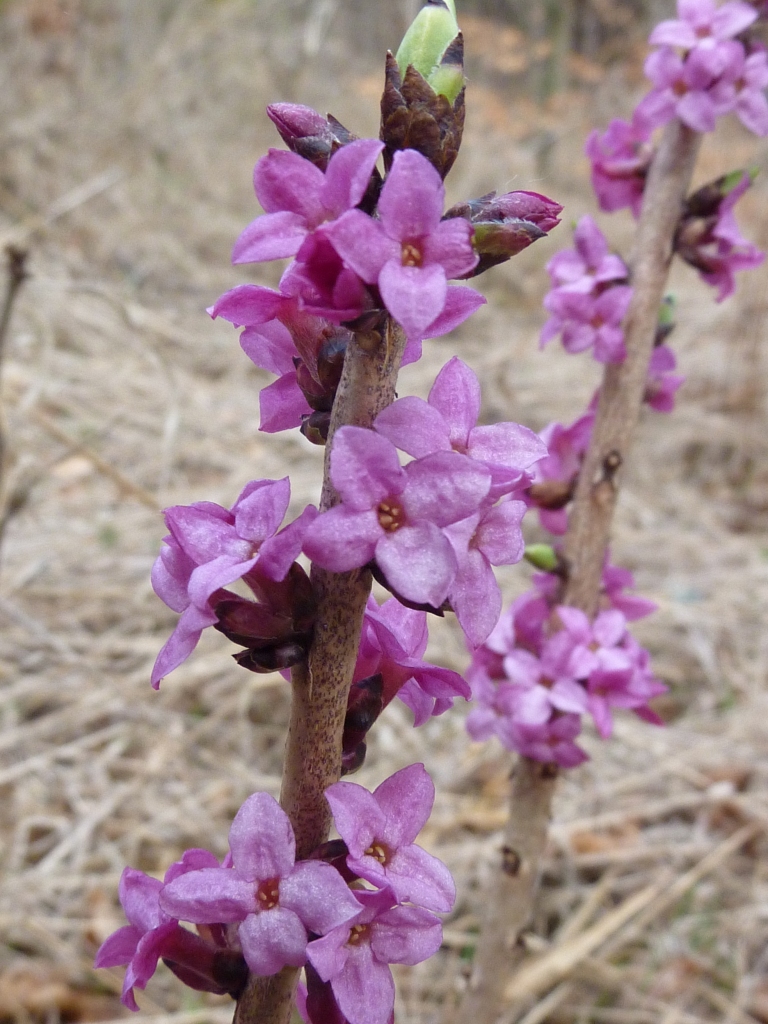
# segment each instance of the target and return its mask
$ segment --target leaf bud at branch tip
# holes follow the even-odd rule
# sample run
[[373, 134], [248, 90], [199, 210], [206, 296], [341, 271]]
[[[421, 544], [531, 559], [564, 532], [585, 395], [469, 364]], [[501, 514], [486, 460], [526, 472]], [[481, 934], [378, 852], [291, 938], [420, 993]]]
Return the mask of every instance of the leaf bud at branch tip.
[[406, 33], [396, 54], [396, 59], [400, 72], [404, 75], [410, 65], [431, 84], [435, 92], [444, 96], [453, 103], [464, 85], [462, 51], [454, 46], [459, 30], [454, 10], [443, 0], [431, 0], [419, 12]]

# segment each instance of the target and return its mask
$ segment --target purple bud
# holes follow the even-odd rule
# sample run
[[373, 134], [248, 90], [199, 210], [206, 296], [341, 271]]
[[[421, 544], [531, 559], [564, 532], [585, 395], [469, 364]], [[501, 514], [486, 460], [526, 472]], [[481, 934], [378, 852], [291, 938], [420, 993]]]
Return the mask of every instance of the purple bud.
[[277, 103], [267, 106], [267, 114], [275, 125], [281, 137], [291, 151], [303, 157], [325, 171], [331, 156], [338, 148], [355, 140], [356, 136], [351, 133], [332, 116], [325, 118], [313, 109], [303, 105], [287, 103]]

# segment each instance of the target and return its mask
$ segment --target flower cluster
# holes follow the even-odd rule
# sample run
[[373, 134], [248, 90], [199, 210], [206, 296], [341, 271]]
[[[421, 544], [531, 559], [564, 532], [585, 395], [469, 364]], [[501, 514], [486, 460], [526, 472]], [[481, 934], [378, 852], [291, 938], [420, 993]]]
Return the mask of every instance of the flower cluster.
[[638, 106], [636, 114], [652, 128], [661, 126], [676, 116], [697, 133], [714, 131], [717, 117], [734, 112], [749, 130], [760, 136], [768, 135], [768, 104], [764, 91], [768, 83], [768, 60], [764, 49], [738, 38], [758, 17], [757, 9], [739, 0], [730, 0], [718, 7], [713, 0], [678, 0], [678, 19], [661, 22], [651, 33], [650, 44], [657, 47], [646, 60], [645, 71], [654, 87]]
[[[455, 358], [440, 371], [427, 401], [417, 398], [398, 399], [377, 417], [373, 432], [358, 427], [341, 427], [335, 436], [330, 465], [331, 478], [342, 502], [317, 517], [306, 531], [303, 550], [317, 564], [339, 573], [374, 562], [387, 587], [406, 603], [438, 609], [448, 600], [473, 647], [487, 638], [501, 611], [501, 597], [491, 566], [516, 563], [525, 552], [520, 527], [527, 504], [512, 497], [531, 482], [529, 471], [547, 452], [546, 445], [531, 431], [515, 423], [476, 426], [480, 408], [480, 389], [476, 376], [467, 365]], [[416, 457], [403, 468], [396, 449]]]
[[[322, 1001], [335, 1005], [349, 1024], [388, 1024], [395, 1001], [390, 963], [416, 964], [432, 955], [442, 943], [442, 927], [435, 914], [452, 909], [456, 889], [447, 867], [414, 842], [431, 811], [435, 789], [423, 765], [414, 763], [386, 780], [372, 793], [346, 781], [330, 786], [326, 793], [341, 840], [321, 848], [309, 858], [297, 861], [294, 834], [287, 816], [273, 798], [264, 792], [250, 795], [236, 815], [229, 833], [229, 852], [222, 863], [205, 850], [188, 850], [161, 881], [126, 867], [120, 883], [120, 898], [129, 923], [105, 940], [96, 957], [96, 967], [127, 965], [122, 1002], [137, 1011], [134, 988], [144, 989], [161, 959], [187, 984], [200, 990], [239, 995], [249, 970], [260, 977], [274, 974], [287, 965], [301, 967], [308, 963], [321, 982]], [[333, 1017], [313, 1017], [310, 998], [309, 1019], [322, 1024]], [[195, 933], [179, 924], [180, 920], [198, 926]]]
[[602, 363], [621, 362], [625, 357], [623, 332], [621, 326], [632, 296], [632, 289], [626, 282], [630, 273], [620, 257], [609, 252], [607, 240], [591, 217], [585, 216], [579, 222], [574, 233], [575, 249], [559, 251], [547, 265], [553, 287], [544, 299], [544, 306], [550, 315], [541, 332], [541, 347], [560, 334], [563, 346], [569, 353], [578, 353], [592, 348], [595, 359]]
[[603, 739], [612, 735], [612, 708], [629, 708], [646, 721], [662, 724], [647, 702], [667, 689], [652, 675], [647, 651], [640, 647], [627, 631], [627, 622], [648, 615], [656, 606], [623, 590], [633, 582], [630, 572], [608, 565], [603, 575], [603, 608], [591, 623], [581, 610], [557, 603], [557, 579], [551, 575], [538, 576], [533, 590], [519, 598], [503, 616], [485, 644], [475, 652], [469, 676], [477, 706], [469, 715], [466, 728], [476, 741], [496, 735], [505, 747], [537, 760], [571, 768], [583, 762], [587, 756], [575, 741], [581, 730], [581, 716], [589, 713]]

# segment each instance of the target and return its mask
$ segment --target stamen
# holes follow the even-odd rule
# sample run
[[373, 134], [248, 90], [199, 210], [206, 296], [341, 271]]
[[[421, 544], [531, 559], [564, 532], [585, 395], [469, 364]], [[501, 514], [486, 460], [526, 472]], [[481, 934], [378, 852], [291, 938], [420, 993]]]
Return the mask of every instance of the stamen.
[[414, 243], [404, 243], [402, 246], [402, 254], [401, 261], [403, 266], [418, 267], [422, 266], [423, 257], [419, 248]]

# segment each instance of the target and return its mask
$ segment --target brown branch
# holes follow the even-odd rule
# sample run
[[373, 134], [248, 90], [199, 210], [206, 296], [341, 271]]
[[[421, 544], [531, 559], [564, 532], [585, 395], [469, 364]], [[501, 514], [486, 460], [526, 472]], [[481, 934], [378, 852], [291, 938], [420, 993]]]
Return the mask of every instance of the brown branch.
[[[2, 384], [2, 372], [5, 354], [6, 341], [15, 302], [21, 287], [28, 276], [26, 268], [28, 253], [27, 249], [8, 244], [5, 248], [6, 262], [6, 289], [0, 316], [0, 388]], [[0, 539], [1, 541], [8, 512], [8, 499], [6, 495], [7, 443], [7, 428], [2, 399], [0, 395]]]
[[[659, 314], [673, 251], [673, 238], [702, 137], [675, 120], [666, 127], [648, 176], [631, 265], [633, 296], [624, 324], [627, 359], [621, 364], [607, 365], [590, 446], [581, 472], [569, 518], [565, 549], [568, 571], [564, 602], [593, 615], [597, 609], [603, 568], [618, 491], [620, 477], [640, 415]], [[515, 770], [510, 798], [510, 815], [503, 845], [501, 868], [493, 878], [486, 897], [486, 914], [469, 986], [457, 1018], [477, 1024], [495, 1024], [504, 1007], [503, 993], [510, 971], [522, 957], [517, 938], [530, 919], [551, 813], [554, 783], [540, 763], [521, 757]], [[505, 851], [515, 851], [526, 868], [513, 875], [505, 870]]]
[[636, 238], [632, 272], [633, 297], [624, 323], [627, 357], [623, 363], [607, 365], [590, 446], [583, 465], [570, 515], [565, 547], [570, 572], [564, 602], [581, 608], [591, 615], [596, 611], [603, 567], [622, 472], [640, 415], [659, 314], [673, 252], [673, 237], [693, 171], [702, 136], [676, 120], [667, 125], [657, 154], [650, 168]]
[[[292, 670], [293, 699], [283, 773], [281, 802], [293, 825], [297, 842], [297, 858], [305, 857], [328, 838], [331, 815], [323, 792], [340, 778], [342, 734], [348, 696], [358, 651], [364, 610], [371, 588], [371, 577], [367, 568], [336, 574], [314, 567], [311, 578], [320, 605], [308, 662]], [[329, 460], [333, 435], [340, 425], [371, 426], [377, 414], [394, 400], [396, 379], [405, 342], [401, 329], [387, 316], [373, 330], [357, 333], [348, 348], [334, 406], [327, 447], [321, 510], [328, 509], [339, 500], [329, 477]], [[271, 979], [251, 976], [235, 1012], [235, 1024], [288, 1024], [299, 970], [287, 968]]]
[[[25, 249], [21, 249], [16, 246], [5, 246], [6, 272], [5, 296], [0, 314], [0, 379], [3, 371], [3, 361], [5, 357], [5, 343], [10, 325], [10, 318], [18, 292], [29, 276], [27, 272], [27, 259], [30, 253]], [[2, 413], [2, 404], [0, 400], [0, 493], [4, 477], [5, 453], [5, 419]]]

